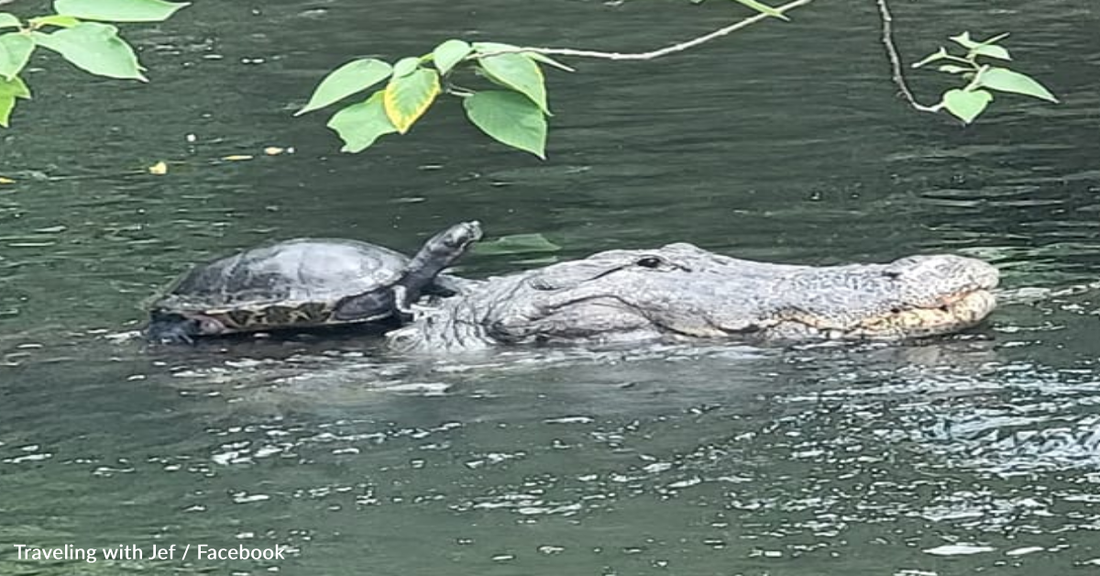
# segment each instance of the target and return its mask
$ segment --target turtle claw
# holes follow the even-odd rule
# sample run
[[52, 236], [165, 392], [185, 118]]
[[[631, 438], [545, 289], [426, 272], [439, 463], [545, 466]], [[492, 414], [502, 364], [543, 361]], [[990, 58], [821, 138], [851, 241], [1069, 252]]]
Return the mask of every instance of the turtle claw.
[[407, 318], [413, 316], [415, 311], [415, 303], [409, 301], [409, 291], [406, 286], [398, 284], [392, 288], [393, 296], [393, 305], [395, 310], [401, 318]]
[[145, 330], [144, 335], [147, 340], [155, 344], [168, 345], [194, 345], [195, 337], [201, 333], [201, 326], [199, 322], [193, 319], [187, 319], [168, 316], [166, 317], [154, 317]]

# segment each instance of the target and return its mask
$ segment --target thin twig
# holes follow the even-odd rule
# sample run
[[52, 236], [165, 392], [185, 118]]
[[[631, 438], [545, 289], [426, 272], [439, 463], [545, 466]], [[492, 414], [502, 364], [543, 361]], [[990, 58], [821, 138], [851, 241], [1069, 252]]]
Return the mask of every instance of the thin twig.
[[[650, 51], [638, 53], [626, 53], [558, 48], [523, 47], [512, 50], [502, 50], [488, 54], [480, 54], [479, 58], [502, 53], [517, 52], [534, 53], [549, 55], [594, 58], [613, 60], [650, 60], [670, 54], [683, 51], [724, 36], [748, 26], [772, 17], [763, 13], [758, 13], [728, 26], [702, 36], [683, 42]], [[795, 0], [774, 9], [781, 14], [793, 9], [810, 4], [814, 0]]]
[[901, 58], [893, 40], [892, 21], [892, 16], [887, 4], [887, 0], [876, 0], [879, 8], [882, 25], [882, 42], [886, 49], [892, 68], [892, 77], [894, 82], [898, 87], [901, 95], [914, 109], [924, 112], [938, 112], [939, 108], [922, 105], [918, 102], [910, 89], [904, 76]]

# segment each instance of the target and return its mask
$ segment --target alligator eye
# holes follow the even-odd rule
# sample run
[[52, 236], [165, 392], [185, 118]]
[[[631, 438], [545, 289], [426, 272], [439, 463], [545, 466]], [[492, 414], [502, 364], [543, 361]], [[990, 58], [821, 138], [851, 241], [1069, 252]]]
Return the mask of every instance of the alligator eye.
[[665, 263], [661, 258], [654, 256], [645, 256], [640, 258], [636, 261], [636, 265], [646, 268], [655, 269], [659, 268]]
[[892, 308], [890, 311], [892, 314], [897, 315], [901, 313], [902, 312], [900, 308]]

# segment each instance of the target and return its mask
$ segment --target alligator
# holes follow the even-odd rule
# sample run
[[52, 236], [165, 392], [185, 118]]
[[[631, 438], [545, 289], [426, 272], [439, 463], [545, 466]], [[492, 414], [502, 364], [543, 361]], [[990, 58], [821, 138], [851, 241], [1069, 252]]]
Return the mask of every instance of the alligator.
[[411, 323], [387, 334], [389, 346], [400, 352], [473, 350], [502, 345], [531, 344], [613, 344], [665, 339], [743, 339], [754, 342], [825, 340], [903, 339], [952, 333], [979, 324], [997, 305], [992, 291], [1000, 280], [997, 269], [981, 260], [955, 255], [914, 255], [883, 264], [812, 266], [759, 262], [724, 256], [684, 242], [649, 250], [611, 250], [574, 260], [480, 281], [472, 281], [459, 295], [444, 299], [419, 312]]

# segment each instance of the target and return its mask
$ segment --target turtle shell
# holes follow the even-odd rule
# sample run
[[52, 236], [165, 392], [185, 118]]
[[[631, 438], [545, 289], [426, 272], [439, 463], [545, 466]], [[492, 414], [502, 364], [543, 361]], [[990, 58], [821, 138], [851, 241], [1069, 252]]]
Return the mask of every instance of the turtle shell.
[[338, 320], [334, 314], [337, 304], [346, 297], [396, 285], [405, 273], [410, 260], [403, 254], [378, 245], [347, 239], [323, 239], [301, 238], [249, 249], [195, 268], [178, 279], [152, 306], [154, 311], [188, 317], [202, 316], [216, 319], [224, 325], [226, 333], [371, 321], [389, 315], [389, 311], [373, 316]]

